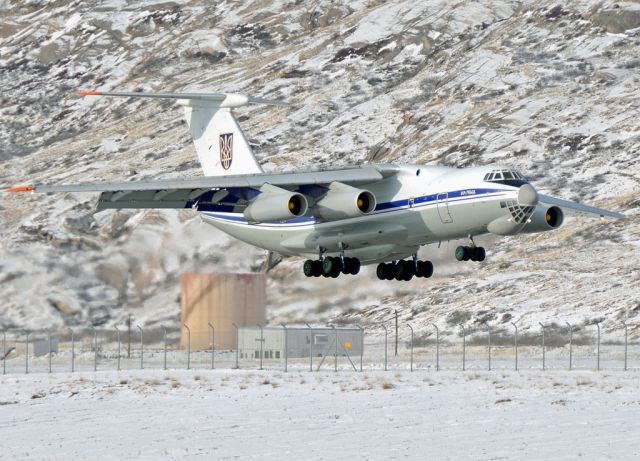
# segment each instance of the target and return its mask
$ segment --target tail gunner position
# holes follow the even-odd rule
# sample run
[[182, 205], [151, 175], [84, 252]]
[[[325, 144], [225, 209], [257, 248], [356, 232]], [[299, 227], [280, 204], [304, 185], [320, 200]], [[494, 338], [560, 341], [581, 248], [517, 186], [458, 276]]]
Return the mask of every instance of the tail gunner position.
[[470, 245], [457, 247], [454, 257], [460, 261], [484, 261], [485, 249], [475, 245], [473, 237], [489, 233], [502, 236], [555, 230], [563, 224], [564, 209], [622, 219], [622, 214], [551, 197], [538, 193], [521, 173], [505, 166], [488, 166], [459, 169], [439, 166], [399, 164], [369, 164], [358, 167], [332, 170], [272, 174], [264, 173], [231, 110], [249, 104], [286, 104], [282, 102], [237, 94], [201, 93], [147, 93], [81, 92], [87, 96], [109, 96], [175, 99], [183, 106], [204, 174], [203, 178], [164, 180], [141, 182], [27, 186], [12, 188], [10, 192], [31, 191], [45, 193], [74, 192], [100, 192], [97, 209], [189, 208], [198, 210], [205, 222], [247, 243], [288, 256], [305, 256], [304, 274], [309, 277], [337, 277], [341, 274], [357, 274], [363, 264], [377, 264], [377, 276], [381, 279], [410, 280], [414, 277], [430, 277], [433, 272], [433, 263], [416, 259], [420, 245], [467, 237]]

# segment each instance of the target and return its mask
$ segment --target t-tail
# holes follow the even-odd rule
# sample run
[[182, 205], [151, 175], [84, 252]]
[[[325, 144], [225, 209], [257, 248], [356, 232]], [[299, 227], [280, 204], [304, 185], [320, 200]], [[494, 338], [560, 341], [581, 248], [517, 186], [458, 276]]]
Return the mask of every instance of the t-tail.
[[148, 98], [175, 99], [184, 107], [185, 117], [190, 128], [197, 154], [205, 176], [217, 176], [264, 173], [256, 159], [247, 139], [232, 112], [232, 108], [240, 107], [251, 104], [285, 105], [286, 101], [272, 100], [232, 93], [155, 93], [133, 92], [90, 92], [82, 91], [80, 95], [89, 96], [143, 97]]

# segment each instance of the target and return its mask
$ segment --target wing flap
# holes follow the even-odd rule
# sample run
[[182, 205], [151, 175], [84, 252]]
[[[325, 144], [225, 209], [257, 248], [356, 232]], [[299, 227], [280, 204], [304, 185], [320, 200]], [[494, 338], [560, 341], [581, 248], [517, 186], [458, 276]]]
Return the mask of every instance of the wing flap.
[[541, 194], [538, 194], [540, 201], [549, 205], [553, 205], [583, 213], [594, 214], [604, 217], [610, 217], [620, 219], [626, 218], [623, 214], [616, 212], [606, 210], [595, 207], [582, 204]]

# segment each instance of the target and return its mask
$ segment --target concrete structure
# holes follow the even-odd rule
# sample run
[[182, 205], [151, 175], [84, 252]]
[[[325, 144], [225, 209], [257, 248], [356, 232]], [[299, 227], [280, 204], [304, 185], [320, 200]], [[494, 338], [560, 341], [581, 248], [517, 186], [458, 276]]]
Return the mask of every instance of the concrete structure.
[[239, 336], [238, 340], [240, 353], [240, 358], [251, 359], [260, 358], [260, 343], [263, 338], [263, 359], [284, 359], [285, 339], [287, 344], [288, 358], [300, 358], [309, 357], [313, 349], [313, 357], [334, 356], [336, 348], [336, 333], [338, 342], [338, 356], [359, 356], [362, 349], [362, 330], [358, 328], [327, 328], [287, 327], [286, 331], [283, 327], [264, 327], [262, 335], [259, 327], [245, 327], [239, 329]]
[[[212, 274], [186, 273], [181, 276], [181, 323], [187, 325], [191, 331], [191, 346], [193, 350], [207, 349], [211, 348], [211, 329], [208, 324], [211, 323], [215, 329], [215, 349], [236, 349], [236, 334], [233, 322], [240, 327], [248, 325], [264, 324], [266, 320], [266, 275], [262, 273], [240, 274]], [[181, 348], [188, 348], [188, 330], [182, 325], [181, 332]]]

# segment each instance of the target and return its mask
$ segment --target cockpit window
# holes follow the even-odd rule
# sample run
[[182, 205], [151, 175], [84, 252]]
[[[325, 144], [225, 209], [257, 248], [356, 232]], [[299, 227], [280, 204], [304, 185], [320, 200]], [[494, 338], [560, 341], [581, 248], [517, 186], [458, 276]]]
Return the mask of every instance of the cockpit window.
[[505, 184], [518, 187], [529, 182], [521, 174], [514, 170], [493, 170], [492, 172], [485, 174], [484, 181]]

